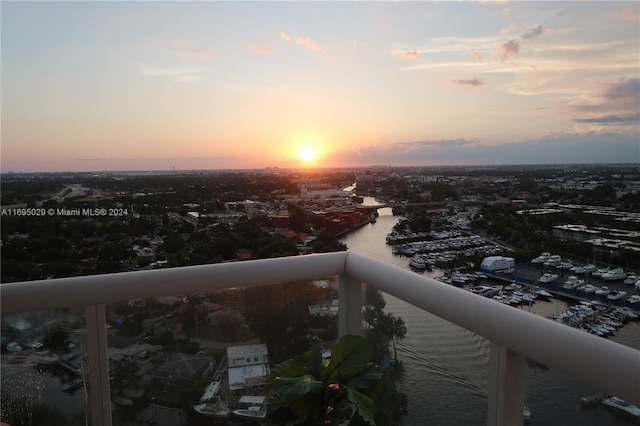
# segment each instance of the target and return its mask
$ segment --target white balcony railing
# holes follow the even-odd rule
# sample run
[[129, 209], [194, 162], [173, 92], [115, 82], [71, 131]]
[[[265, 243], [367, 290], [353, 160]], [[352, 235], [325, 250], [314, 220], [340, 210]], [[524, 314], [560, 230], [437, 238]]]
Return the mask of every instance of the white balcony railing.
[[86, 306], [87, 347], [92, 425], [111, 425], [111, 414], [105, 314], [105, 304], [133, 299], [202, 292], [230, 288], [312, 279], [330, 275], [339, 275], [339, 330], [341, 334], [361, 334], [361, 283], [366, 283], [490, 340], [489, 383], [487, 425], [509, 425], [522, 424], [524, 399], [526, 358], [531, 359], [579, 380], [597, 389], [620, 397], [640, 407], [640, 351], [507, 306], [423, 276], [349, 252], [333, 253], [146, 271], [1, 284], [2, 315], [74, 306]]

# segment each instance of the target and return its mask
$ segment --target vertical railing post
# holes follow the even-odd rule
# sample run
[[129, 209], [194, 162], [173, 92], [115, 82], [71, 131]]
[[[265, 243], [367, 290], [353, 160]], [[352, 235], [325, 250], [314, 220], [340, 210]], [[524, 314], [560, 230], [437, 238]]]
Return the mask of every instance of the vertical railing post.
[[339, 337], [349, 334], [352, 335], [362, 335], [362, 306], [361, 293], [362, 285], [360, 281], [341, 273], [338, 282], [338, 329]]
[[87, 347], [89, 374], [89, 392], [92, 422], [91, 426], [111, 426], [112, 422], [111, 415], [109, 372], [106, 330], [106, 322], [105, 305], [90, 305], [86, 306], [86, 325]]
[[488, 394], [488, 403], [487, 426], [506, 426], [523, 424], [526, 358], [498, 344], [490, 342]]

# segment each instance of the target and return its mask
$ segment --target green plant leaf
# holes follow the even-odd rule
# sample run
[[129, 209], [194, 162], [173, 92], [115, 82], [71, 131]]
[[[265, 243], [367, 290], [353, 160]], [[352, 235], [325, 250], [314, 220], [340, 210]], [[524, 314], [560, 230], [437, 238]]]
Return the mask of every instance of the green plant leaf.
[[371, 358], [373, 350], [369, 343], [362, 336], [344, 335], [340, 340], [332, 349], [332, 355], [331, 360], [325, 372], [324, 378], [327, 383], [333, 381], [337, 375], [346, 376], [351, 376], [366, 368]]
[[375, 425], [375, 408], [374, 401], [370, 398], [362, 393], [361, 393], [356, 390], [346, 386], [347, 391], [348, 399], [356, 406], [358, 414], [367, 422], [372, 425]]
[[302, 376], [292, 377], [276, 377], [273, 382], [274, 390], [288, 400], [295, 399], [299, 399], [310, 393], [314, 393], [319, 392], [322, 388], [322, 382], [315, 380], [313, 376], [307, 374]]
[[273, 376], [277, 379], [279, 377], [297, 377], [309, 374], [309, 368], [305, 366], [300, 364], [298, 361], [289, 359], [283, 362], [276, 366], [273, 372]]

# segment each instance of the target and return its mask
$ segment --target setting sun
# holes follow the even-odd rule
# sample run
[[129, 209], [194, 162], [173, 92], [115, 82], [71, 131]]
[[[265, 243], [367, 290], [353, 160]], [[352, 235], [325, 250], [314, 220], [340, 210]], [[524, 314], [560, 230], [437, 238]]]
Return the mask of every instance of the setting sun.
[[312, 146], [305, 146], [301, 148], [299, 152], [299, 156], [303, 162], [308, 163], [309, 163], [316, 159], [317, 155], [317, 150]]

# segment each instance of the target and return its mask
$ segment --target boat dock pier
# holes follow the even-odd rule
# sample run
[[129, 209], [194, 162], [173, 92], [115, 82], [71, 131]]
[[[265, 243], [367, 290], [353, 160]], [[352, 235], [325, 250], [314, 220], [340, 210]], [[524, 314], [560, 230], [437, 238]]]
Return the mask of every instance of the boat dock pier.
[[[598, 301], [613, 308], [616, 307], [626, 307], [640, 315], [640, 304], [635, 304], [627, 303], [626, 299], [616, 300], [611, 300], [604, 296], [600, 296], [593, 293], [589, 294], [575, 289], [567, 289], [557, 282], [544, 283], [537, 280], [540, 274], [539, 269], [531, 266], [517, 263], [514, 272], [509, 274], [503, 273], [498, 273], [481, 269], [480, 271], [493, 280], [497, 281], [506, 285], [513, 283], [530, 287], [538, 287], [544, 289], [553, 294], [557, 297], [574, 301]], [[621, 283], [607, 282], [596, 277], [590, 277], [591, 280], [599, 285], [606, 284], [612, 289], [629, 291], [629, 287]]]

